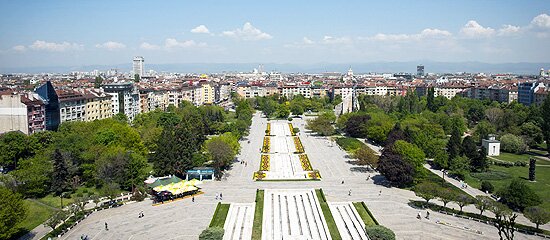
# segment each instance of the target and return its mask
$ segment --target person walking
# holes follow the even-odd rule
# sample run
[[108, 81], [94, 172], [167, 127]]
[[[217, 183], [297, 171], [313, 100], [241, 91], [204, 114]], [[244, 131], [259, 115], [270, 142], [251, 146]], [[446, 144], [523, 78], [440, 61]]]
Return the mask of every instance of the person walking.
[[195, 202], [195, 199], [193, 194], [192, 198], [192, 202]]
[[426, 212], [426, 217], [424, 218], [429, 219], [429, 215], [430, 215], [429, 211]]
[[108, 225], [105, 221], [105, 230], [108, 231], [109, 229], [108, 230]]
[[222, 199], [222, 193], [220, 191], [220, 195], [219, 196], [221, 201]]
[[351, 196], [351, 188], [348, 193], [348, 196]]

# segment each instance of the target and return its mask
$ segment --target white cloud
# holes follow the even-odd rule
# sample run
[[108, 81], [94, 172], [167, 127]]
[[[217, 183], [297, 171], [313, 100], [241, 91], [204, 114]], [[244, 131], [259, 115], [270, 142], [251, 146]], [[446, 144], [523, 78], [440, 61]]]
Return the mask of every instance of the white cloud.
[[161, 47], [157, 45], [151, 44], [146, 42], [142, 42], [144, 43], [141, 43], [140, 48], [146, 50], [159, 50]]
[[174, 38], [167, 38], [165, 41], [165, 47], [166, 49], [179, 48], [199, 47], [204, 47], [208, 44], [204, 43], [197, 43], [193, 40], [179, 41]]
[[34, 50], [41, 50], [53, 52], [62, 52], [72, 50], [81, 50], [83, 49], [83, 45], [74, 43], [65, 42], [59, 43], [49, 42], [38, 40], [28, 47]]
[[323, 40], [322, 38], [322, 43], [327, 44], [344, 44], [351, 43], [351, 39], [347, 37], [338, 37], [328, 36], [324, 36]]
[[315, 43], [315, 42], [311, 40], [306, 37], [303, 38], [303, 43], [307, 45], [310, 45]]
[[452, 34], [446, 30], [434, 29], [427, 28], [423, 30], [418, 34], [387, 34], [379, 33], [371, 37], [363, 38], [358, 39], [363, 39], [379, 41], [402, 41], [400, 42], [428, 39], [435, 39], [448, 38], [452, 36]]
[[508, 25], [503, 25], [503, 27], [502, 28], [498, 30], [498, 35], [503, 36], [509, 36], [514, 35], [519, 33], [521, 29], [522, 28], [518, 26]]
[[110, 41], [100, 44], [96, 44], [95, 46], [96, 48], [105, 49], [111, 51], [118, 50], [126, 48], [126, 44], [125, 46], [124, 44], [112, 41]]
[[245, 41], [249, 41], [264, 40], [271, 39], [273, 38], [270, 34], [263, 32], [259, 29], [254, 27], [250, 22], [246, 22], [243, 26], [242, 28], [239, 28], [232, 31], [223, 31], [222, 34], [224, 36], [240, 39]]
[[540, 14], [532, 19], [531, 24], [531, 26], [542, 29], [550, 29], [550, 16], [546, 14]]
[[16, 45], [18, 46], [14, 46], [12, 49], [18, 52], [22, 52], [26, 51], [27, 48], [25, 46], [21, 45]]
[[489, 27], [484, 27], [475, 21], [473, 20], [469, 20], [460, 31], [465, 37], [470, 38], [484, 38], [492, 36], [495, 32], [495, 30]]
[[190, 30], [191, 33], [203, 33], [207, 34], [210, 33], [209, 29], [204, 25], [200, 25]]

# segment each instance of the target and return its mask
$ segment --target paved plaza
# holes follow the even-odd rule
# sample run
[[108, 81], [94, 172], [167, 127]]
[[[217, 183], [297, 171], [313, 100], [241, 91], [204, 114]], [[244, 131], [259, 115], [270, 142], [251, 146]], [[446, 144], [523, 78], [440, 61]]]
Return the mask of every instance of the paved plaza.
[[[398, 239], [499, 239], [496, 228], [491, 225], [434, 212], [430, 212], [430, 219], [417, 220], [418, 212], [425, 216], [426, 210], [417, 210], [408, 205], [409, 199], [420, 200], [412, 191], [385, 187], [378, 182], [382, 177], [359, 166], [351, 164], [346, 152], [342, 151], [337, 145], [326, 138], [310, 134], [305, 128], [305, 119], [295, 119], [291, 122], [300, 129], [300, 138], [313, 167], [321, 172], [323, 179], [319, 181], [253, 181], [251, 174], [259, 169], [262, 143], [268, 120], [255, 113], [249, 136], [241, 141], [242, 149], [237, 161], [244, 160], [247, 164], [235, 163], [222, 181], [207, 182], [201, 185], [204, 194], [195, 197], [195, 202], [185, 199], [153, 207], [150, 200], [125, 205], [121, 207], [96, 212], [73, 228], [61, 239], [79, 239], [81, 235], [87, 235], [92, 239], [197, 239], [202, 230], [208, 227], [218, 202], [216, 195], [223, 192], [223, 203], [254, 203], [257, 189], [323, 189], [328, 203], [347, 202], [364, 202], [380, 224], [392, 229], [396, 234]], [[537, 237], [516, 233], [516, 239], [539, 239]], [[465, 211], [478, 212], [473, 205], [464, 208]], [[109, 223], [109, 231], [104, 230], [104, 222]], [[140, 211], [144, 212], [145, 218], [137, 218]], [[449, 204], [448, 207], [458, 208], [457, 204]], [[272, 127], [272, 134], [278, 131]], [[367, 175], [372, 178], [367, 181]], [[351, 196], [347, 195], [351, 189]]]

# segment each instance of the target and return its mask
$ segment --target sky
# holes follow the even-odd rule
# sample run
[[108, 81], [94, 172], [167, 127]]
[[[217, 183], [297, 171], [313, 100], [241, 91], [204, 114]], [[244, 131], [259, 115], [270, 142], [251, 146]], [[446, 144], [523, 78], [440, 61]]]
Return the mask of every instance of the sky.
[[381, 1], [294, 1], [290, 0], [266, 1], [154, 1], [136, 0], [52, 1], [0, 0], [0, 61], [0, 67], [82, 66], [130, 63], [134, 56], [144, 56], [146, 63], [159, 64], [183, 63], [261, 63], [300, 64], [324, 63], [426, 61], [454, 62], [473, 61], [492, 63], [531, 62], [550, 62], [550, 2], [545, 0], [535, 1], [480, 0], [472, 1], [421, 0]]

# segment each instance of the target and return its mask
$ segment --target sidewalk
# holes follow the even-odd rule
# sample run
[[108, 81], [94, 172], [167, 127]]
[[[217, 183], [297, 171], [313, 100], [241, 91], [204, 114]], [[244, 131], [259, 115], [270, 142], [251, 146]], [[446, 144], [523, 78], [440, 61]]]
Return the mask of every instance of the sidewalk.
[[[490, 194], [485, 193], [478, 189], [470, 186], [466, 183], [464, 181], [464, 185], [468, 187], [466, 188], [461, 188], [461, 182], [453, 178], [451, 178], [447, 176], [443, 179], [449, 183], [450, 183], [459, 188], [466, 193], [475, 198], [476, 195], [490, 196]], [[514, 212], [519, 215], [518, 216], [516, 220], [516, 224], [517, 223], [529, 226], [535, 227], [535, 224], [531, 222], [519, 212]], [[432, 169], [430, 165], [425, 163], [424, 167], [429, 170], [435, 174], [439, 176], [443, 176], [443, 172], [440, 170]], [[546, 230], [550, 230], [550, 224], [547, 224], [539, 226], [540, 228]], [[486, 215], [485, 212], [484, 215]]]

